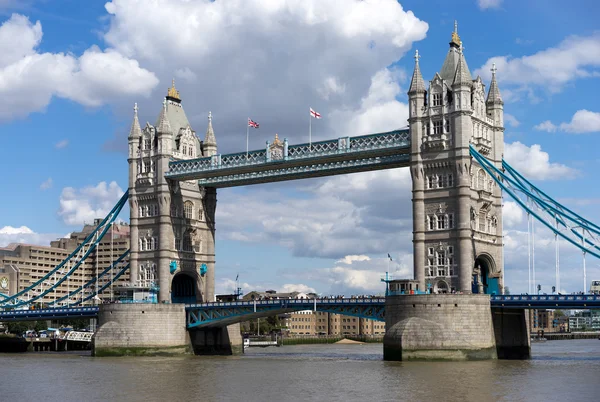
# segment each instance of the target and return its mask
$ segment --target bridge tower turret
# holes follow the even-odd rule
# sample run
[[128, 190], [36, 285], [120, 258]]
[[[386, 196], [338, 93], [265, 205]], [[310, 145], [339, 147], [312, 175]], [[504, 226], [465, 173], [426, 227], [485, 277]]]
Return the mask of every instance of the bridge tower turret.
[[466, 62], [464, 48], [455, 24], [447, 56], [441, 69], [430, 82], [428, 91], [418, 85], [419, 67], [417, 60], [409, 93], [409, 123], [412, 141], [411, 172], [413, 180], [414, 260], [415, 278], [423, 289], [431, 292], [500, 293], [502, 288], [502, 246], [501, 191], [471, 158], [469, 148], [472, 144], [479, 152], [501, 164], [503, 145], [501, 106], [496, 99], [497, 84], [493, 75], [492, 86], [494, 90], [486, 108], [484, 84], [479, 76], [473, 80]]
[[[423, 163], [420, 152], [421, 146], [425, 132], [424, 130], [427, 124], [424, 118], [424, 111], [426, 110], [427, 93], [419, 64], [419, 54], [417, 49], [415, 55], [415, 65], [408, 94], [409, 96], [409, 124], [411, 136], [411, 164], [410, 169], [413, 186], [413, 250], [414, 266], [416, 267], [425, 260], [425, 219], [423, 196], [424, 198], [424, 188]], [[422, 290], [425, 283], [424, 274], [424, 270], [415, 270], [415, 278], [419, 283]]]
[[[196, 302], [214, 300], [214, 217], [216, 202], [216, 191], [199, 187], [197, 181], [170, 181], [164, 177], [169, 168], [169, 162], [173, 160], [192, 159], [204, 156], [200, 141], [191, 127], [182, 106], [180, 96], [173, 83], [163, 102], [160, 114], [154, 127], [147, 123], [144, 129], [140, 129], [136, 111], [129, 141], [129, 159], [130, 163], [129, 182], [131, 212], [131, 246], [130, 267], [132, 287], [143, 290], [159, 285], [159, 302]], [[209, 126], [213, 137], [208, 149], [216, 153], [216, 142], [211, 124]]]
[[[138, 211], [136, 205], [135, 183], [138, 172], [140, 145], [142, 134], [139, 122], [137, 102], [134, 105], [134, 117], [128, 138], [128, 155], [129, 177], [128, 183], [129, 193], [130, 219], [130, 233], [131, 239], [136, 239], [139, 237], [138, 232]], [[137, 242], [130, 241], [130, 254], [129, 258], [130, 266], [130, 278], [137, 278], [138, 274], [138, 254], [139, 250]]]

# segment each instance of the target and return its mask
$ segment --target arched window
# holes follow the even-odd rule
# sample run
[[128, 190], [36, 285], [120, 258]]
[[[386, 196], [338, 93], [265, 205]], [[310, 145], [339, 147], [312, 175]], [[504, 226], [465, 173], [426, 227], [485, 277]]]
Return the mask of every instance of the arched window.
[[486, 211], [482, 210], [480, 210], [479, 215], [479, 231], [482, 232], [486, 232], [486, 223], [487, 225], [486, 218]]
[[184, 214], [186, 219], [192, 219], [193, 217], [193, 203], [190, 201], [186, 201], [184, 204]]
[[204, 219], [204, 213], [202, 209], [199, 209], [198, 212], [198, 220], [199, 220], [203, 221]]
[[142, 239], [139, 239], [139, 251], [143, 251], [143, 244]]
[[477, 188], [483, 190], [485, 189], [485, 174], [482, 168], [478, 171], [477, 178]]
[[148, 240], [145, 238], [143, 238], [142, 241], [142, 250], [148, 250]]

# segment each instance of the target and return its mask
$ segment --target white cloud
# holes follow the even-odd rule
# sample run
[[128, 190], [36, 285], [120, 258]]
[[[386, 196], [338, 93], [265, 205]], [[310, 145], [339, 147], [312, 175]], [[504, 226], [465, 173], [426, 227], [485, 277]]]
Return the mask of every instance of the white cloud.
[[480, 9], [484, 10], [492, 8], [500, 8], [501, 4], [502, 4], [502, 0], [477, 0], [477, 4]]
[[318, 270], [316, 275], [329, 284], [330, 288], [330, 293], [350, 295], [351, 294], [381, 294], [385, 290], [385, 286], [381, 281], [388, 269], [393, 278], [412, 278], [412, 254], [407, 253], [403, 253], [398, 261], [389, 262], [387, 257], [373, 259], [363, 260], [351, 267], [346, 264], [342, 265], [336, 264], [333, 268], [329, 268]]
[[516, 44], [523, 45], [531, 45], [534, 41], [530, 39], [516, 38], [515, 41]]
[[0, 229], [0, 247], [4, 247], [12, 243], [20, 243], [49, 246], [50, 241], [63, 237], [58, 234], [44, 234], [35, 232], [27, 226], [14, 227], [10, 226], [5, 226]]
[[584, 109], [582, 110], [578, 110], [573, 116], [571, 122], [567, 123], [563, 123], [560, 125], [560, 129], [567, 132], [574, 133], [581, 133], [600, 132], [600, 113], [589, 111]]
[[282, 292], [286, 293], [295, 292], [306, 293], [304, 294], [311, 293], [316, 293], [315, 289], [309, 286], [302, 284], [283, 284], [279, 291]]
[[550, 158], [548, 153], [541, 150], [540, 144], [535, 144], [529, 147], [518, 141], [510, 144], [505, 144], [505, 152], [504, 157], [506, 161], [527, 178], [532, 179], [546, 180], [555, 179], [573, 178], [577, 174], [577, 170], [561, 164], [548, 162]]
[[401, 73], [398, 71], [392, 71], [386, 68], [377, 72], [371, 79], [371, 83], [367, 95], [362, 98], [359, 106], [353, 109], [349, 108], [334, 110], [330, 115], [331, 120], [340, 122], [337, 130], [340, 134], [349, 132], [366, 133], [382, 132], [400, 128], [407, 126], [408, 110], [408, 104], [400, 102], [396, 99], [401, 93], [401, 89], [397, 81]]
[[[220, 191], [220, 203], [217, 209], [217, 219], [222, 230], [219, 235], [232, 240], [255, 242], [273, 242], [289, 248], [295, 256], [315, 256], [339, 259], [349, 255], [384, 254], [400, 250], [409, 251], [412, 246], [410, 240], [412, 225], [410, 202], [411, 179], [408, 169], [394, 169], [375, 172], [367, 172], [321, 179], [314, 179], [305, 186], [289, 183], [300, 196], [291, 198], [285, 190], [287, 186], [249, 188], [244, 191], [225, 189]], [[248, 209], [254, 213], [247, 214]]]
[[62, 140], [55, 144], [55, 148], [58, 149], [62, 149], [67, 147], [69, 143], [69, 140], [65, 139]]
[[550, 120], [547, 120], [543, 122], [535, 126], [534, 125], [534, 129], [539, 131], [556, 132], [557, 128]]
[[559, 125], [553, 124], [549, 119], [535, 126], [533, 128], [540, 131], [555, 132], [560, 129], [561, 131], [576, 134], [583, 133], [600, 132], [600, 113], [583, 109], [577, 111], [573, 116], [570, 122], [564, 122]]
[[242, 292], [246, 293], [254, 290], [258, 290], [263, 287], [243, 282], [239, 282], [239, 283], [234, 280], [227, 278], [217, 278], [215, 286], [216, 288], [216, 294], [234, 294], [237, 290], [238, 284], [242, 291]]
[[503, 203], [502, 214], [502, 219], [503, 227], [506, 229], [514, 227], [522, 223], [524, 214], [522, 208], [516, 202], [510, 201], [506, 201]]
[[517, 127], [521, 124], [520, 123], [516, 118], [516, 117], [510, 114], [506, 113], [504, 113], [504, 120], [509, 126], [513, 127]]
[[64, 188], [60, 197], [60, 207], [58, 213], [66, 225], [82, 225], [85, 223], [91, 223], [96, 218], [104, 218], [110, 211], [124, 193], [117, 183], [113, 181], [109, 184], [102, 182], [95, 186], [88, 186], [78, 190], [71, 187]]
[[324, 81], [322, 85], [318, 90], [322, 98], [329, 101], [330, 96], [343, 94], [345, 91], [345, 85], [340, 83], [337, 77], [327, 77]]
[[125, 57], [111, 49], [103, 51], [95, 46], [90, 47], [79, 57], [63, 53], [39, 53], [37, 49], [43, 37], [41, 22], [37, 21], [34, 25], [25, 15], [13, 14], [10, 19], [4, 22], [0, 28], [0, 52], [3, 56], [0, 60], [0, 95], [11, 98], [11, 102], [7, 103], [0, 111], [0, 119], [10, 119], [24, 116], [32, 112], [41, 111], [48, 105], [53, 96], [69, 99], [87, 106], [99, 106], [118, 96], [147, 96], [158, 82], [154, 74], [140, 67], [137, 61]]
[[341, 263], [349, 265], [356, 261], [370, 261], [370, 257], [365, 255], [348, 255], [343, 258], [335, 262], [337, 263]]
[[182, 69], [177, 69], [175, 72], [175, 76], [179, 78], [183, 79], [189, 82], [192, 82], [197, 79], [197, 78], [196, 74], [187, 67], [186, 67]]
[[490, 67], [495, 63], [498, 71], [497, 78], [501, 85], [501, 89], [504, 93], [503, 85], [507, 85], [513, 92], [512, 99], [518, 99], [518, 92], [535, 98], [535, 88], [542, 88], [551, 93], [561, 92], [564, 85], [576, 79], [596, 76], [594, 69], [600, 66], [600, 33], [596, 33], [590, 36], [572, 36], [565, 39], [555, 47], [551, 47], [531, 55], [519, 57], [505, 56], [497, 56], [490, 58], [481, 68], [474, 70], [474, 75], [480, 75], [488, 81], [491, 77]]
[[53, 184], [53, 179], [51, 178], [49, 178], [41, 184], [40, 187], [41, 190], [46, 190], [51, 188]]
[[[114, 0], [105, 4], [110, 17], [110, 27], [104, 39], [122, 54], [133, 58], [165, 80], [155, 98], [161, 99], [173, 73], [182, 78], [194, 75], [197, 79], [178, 86], [187, 111], [198, 110], [196, 115], [188, 115], [195, 130], [204, 131], [206, 113], [211, 109], [220, 151], [238, 150], [241, 145], [237, 136], [220, 134], [238, 132], [240, 116], [249, 115], [261, 124], [261, 131], [250, 137], [250, 148], [259, 148], [276, 133], [294, 143], [307, 140], [308, 122], [302, 111], [311, 106], [326, 117], [313, 125], [313, 140], [328, 138], [348, 127], [352, 129], [344, 135], [366, 134], [365, 130], [377, 123], [377, 128], [386, 131], [406, 124], [406, 106], [396, 101], [393, 96], [400, 93], [397, 84], [389, 81], [402, 76], [400, 72], [389, 72], [385, 68], [399, 60], [412, 46], [414, 42], [425, 38], [428, 25], [403, 8], [396, 0], [375, 0], [367, 2], [352, 0], [292, 0], [284, 2], [266, 0], [194, 1], [132, 1]], [[158, 104], [140, 103], [140, 113], [157, 110]], [[169, 15], [178, 24], [164, 24], [164, 15]], [[352, 127], [351, 120], [359, 124]]]

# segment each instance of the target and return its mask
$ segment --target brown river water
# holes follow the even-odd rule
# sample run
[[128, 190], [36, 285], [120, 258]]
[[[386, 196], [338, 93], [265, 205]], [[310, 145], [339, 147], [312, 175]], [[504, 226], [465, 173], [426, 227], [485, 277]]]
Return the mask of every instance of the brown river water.
[[564, 340], [532, 344], [533, 359], [525, 361], [431, 362], [383, 362], [381, 344], [342, 345], [304, 345], [249, 349], [245, 355], [234, 357], [175, 357], [93, 358], [87, 354], [72, 352], [64, 354], [52, 352], [0, 355], [0, 402], [79, 401], [380, 401], [600, 401], [600, 340]]

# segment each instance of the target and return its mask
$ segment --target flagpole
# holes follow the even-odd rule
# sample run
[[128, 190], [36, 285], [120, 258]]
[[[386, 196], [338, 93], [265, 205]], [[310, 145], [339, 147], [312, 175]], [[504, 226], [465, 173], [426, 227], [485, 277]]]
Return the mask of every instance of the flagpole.
[[309, 111], [309, 151], [312, 151], [311, 131], [312, 121], [312, 116], [310, 108]]
[[249, 125], [250, 127], [249, 120], [250, 120], [248, 117], [247, 126], [247, 133], [246, 140], [247, 146], [246, 155], [246, 159], [248, 159], [249, 149], [248, 143], [249, 133]]

